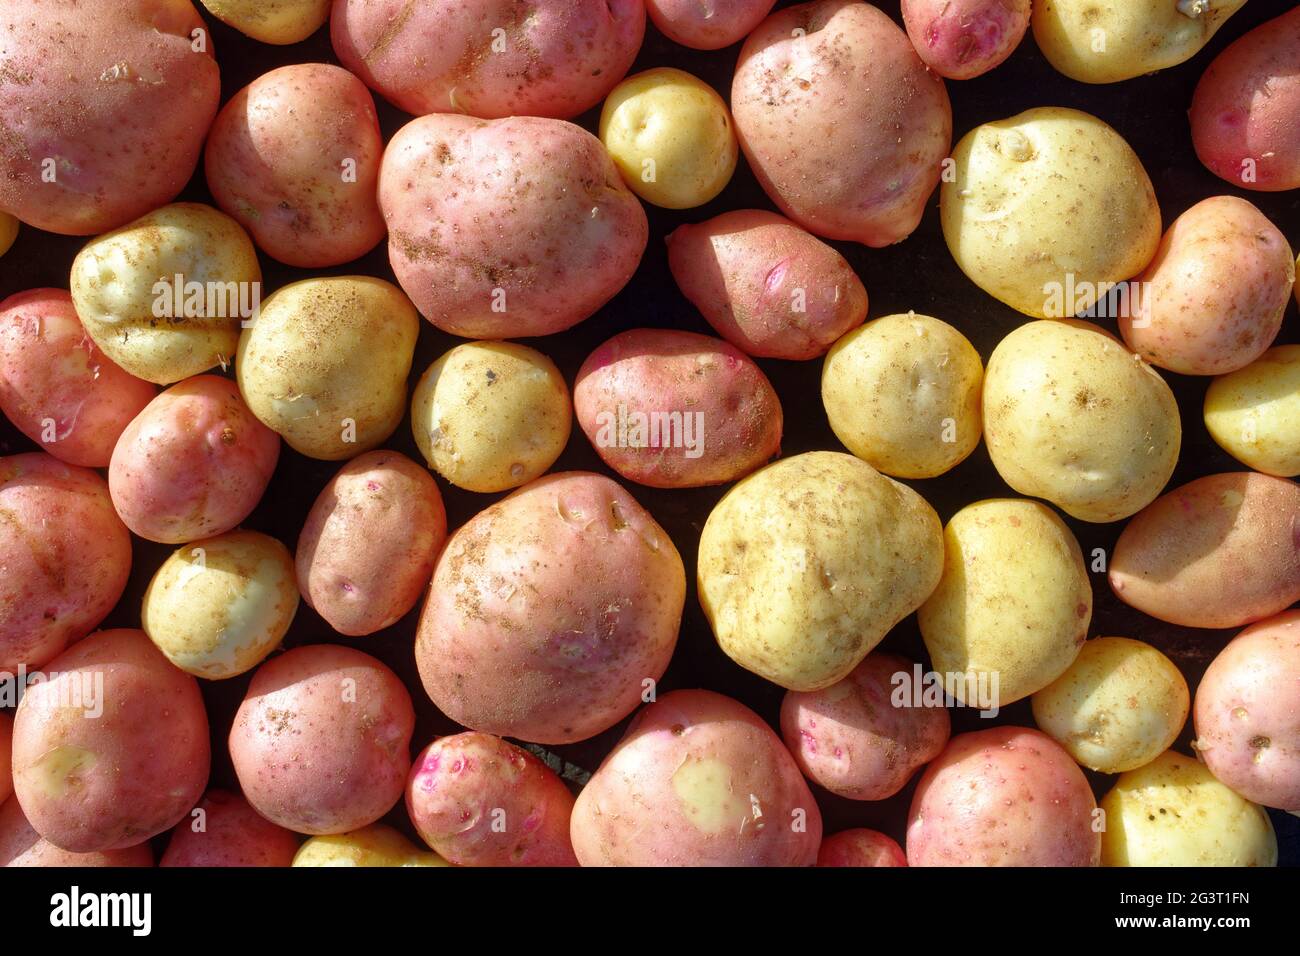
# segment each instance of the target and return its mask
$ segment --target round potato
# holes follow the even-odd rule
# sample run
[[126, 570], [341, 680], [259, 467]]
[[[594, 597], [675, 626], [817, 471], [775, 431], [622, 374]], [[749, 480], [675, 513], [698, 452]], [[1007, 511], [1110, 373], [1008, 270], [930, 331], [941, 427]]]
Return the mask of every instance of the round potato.
[[299, 838], [293, 833], [266, 820], [256, 813], [241, 796], [222, 790], [207, 791], [197, 807], [177, 826], [159, 863], [159, 867], [289, 867], [299, 847]]
[[1207, 390], [1204, 405], [1204, 419], [1208, 432], [1220, 446], [1253, 470], [1278, 477], [1300, 476], [1300, 345], [1285, 345], [1271, 348], [1249, 365], [1214, 380]]
[[904, 851], [892, 838], [871, 829], [850, 829], [838, 833], [824, 839], [818, 853], [817, 867], [907, 867], [907, 860]]
[[936, 318], [912, 313], [883, 317], [845, 335], [827, 354], [822, 377], [822, 398], [833, 432], [852, 453], [885, 474], [901, 478], [932, 478], [947, 472], [967, 458], [978, 446], [982, 433], [980, 405], [984, 370], [978, 352], [958, 330]]
[[853, 456], [830, 452], [813, 452], [779, 461], [740, 481], [715, 507], [703, 528], [698, 551], [698, 589], [701, 604], [722, 650], [741, 666], [790, 690], [814, 691], [842, 681], [900, 620], [915, 610], [937, 586], [943, 569], [943, 530], [935, 511], [913, 490], [882, 475]]
[[1141, 272], [1153, 258], [1161, 238], [1160, 211], [1150, 179], [1134, 151], [1114, 129], [1090, 114], [1067, 108], [1042, 107], [975, 128], [960, 140], [952, 154], [953, 176], [941, 185], [941, 221], [945, 240], [960, 269], [981, 289], [1011, 307], [1036, 318], [1069, 318], [1092, 309], [1117, 285]]
[[384, 443], [400, 423], [406, 409], [406, 386], [419, 329], [419, 318], [409, 300], [392, 284], [368, 276], [307, 279], [280, 288], [264, 305], [260, 318], [240, 336], [236, 366], [239, 388], [254, 415], [302, 455], [325, 460], [346, 460]]
[[8, 213], [0, 212], [0, 256], [4, 255], [11, 249], [17, 238], [20, 226], [19, 220]]
[[204, 7], [220, 20], [250, 37], [268, 44], [287, 45], [299, 42], [309, 37], [328, 21], [332, 0], [201, 0]]
[[412, 397], [412, 426], [417, 444], [428, 465], [453, 485], [470, 491], [490, 493], [515, 489], [541, 476], [551, 467], [567, 445], [573, 415], [568, 386], [555, 364], [539, 351], [517, 344], [504, 342], [472, 342], [455, 347], [435, 361], [420, 379]]
[[98, 867], [152, 867], [153, 855], [149, 842], [144, 842], [129, 848], [99, 851], [90, 853], [74, 853], [61, 849], [42, 837], [31, 826], [17, 800], [0, 801], [0, 868], [11, 867], [79, 868]]
[[702, 3], [697, 0], [645, 0], [647, 13], [657, 29], [671, 40], [685, 46], [702, 50], [715, 50], [730, 46], [742, 40], [767, 16], [776, 0], [725, 0], [721, 3]]
[[374, 824], [346, 834], [314, 836], [305, 842], [293, 860], [292, 867], [445, 867], [450, 865], [434, 853], [420, 850], [395, 829], [384, 824]]
[[1006, 60], [1021, 42], [1030, 23], [1031, 5], [1029, 0], [902, 0], [901, 11], [907, 32], [920, 57], [930, 68], [943, 77], [958, 80], [972, 79], [989, 71]]
[[1077, 321], [1045, 321], [1021, 325], [1002, 340], [991, 355], [985, 374], [982, 404], [986, 444], [995, 467], [1007, 484], [1022, 494], [1046, 499], [1079, 520], [1102, 523], [1128, 518], [1154, 500], [1169, 480], [1177, 463], [1182, 437], [1178, 405], [1170, 389], [1157, 372], [1128, 352], [1114, 337], [1093, 324]]

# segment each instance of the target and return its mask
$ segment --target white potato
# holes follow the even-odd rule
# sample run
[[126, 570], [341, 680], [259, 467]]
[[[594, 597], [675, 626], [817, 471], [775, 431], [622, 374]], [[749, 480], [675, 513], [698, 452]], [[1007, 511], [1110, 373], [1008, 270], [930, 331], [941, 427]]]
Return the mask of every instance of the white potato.
[[1204, 405], [1204, 420], [1209, 433], [1220, 446], [1253, 470], [1280, 477], [1300, 476], [1300, 345], [1284, 345], [1271, 348], [1248, 366], [1214, 379], [1207, 390]]
[[219, 19], [248, 36], [268, 44], [285, 45], [296, 43], [309, 37], [328, 20], [333, 0], [201, 0], [204, 7]]

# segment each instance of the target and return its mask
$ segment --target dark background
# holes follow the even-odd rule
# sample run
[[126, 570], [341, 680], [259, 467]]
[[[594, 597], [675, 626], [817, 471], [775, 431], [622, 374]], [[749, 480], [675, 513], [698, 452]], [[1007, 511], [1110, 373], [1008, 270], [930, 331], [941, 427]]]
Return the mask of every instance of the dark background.
[[[1139, 154], [1155, 186], [1166, 226], [1193, 204], [1212, 195], [1237, 194], [1254, 203], [1300, 248], [1300, 190], [1272, 193], [1242, 191], [1210, 174], [1194, 155], [1186, 114], [1196, 82], [1215, 54], [1251, 28], [1292, 8], [1287, 0], [1252, 0], [1189, 62], [1152, 76], [1101, 86], [1084, 85], [1058, 74], [1041, 56], [1030, 32], [1009, 60], [981, 79], [946, 82], [954, 113], [954, 143], [973, 127], [1038, 106], [1065, 106], [1090, 112], [1115, 127]], [[962, 275], [941, 238], [937, 190], [916, 233], [887, 250], [836, 243], [869, 290], [871, 318], [911, 310], [941, 318], [964, 332], [986, 361], [997, 342], [1027, 318], [989, 297]], [[570, 384], [586, 355], [618, 332], [637, 327], [681, 328], [711, 334], [710, 327], [679, 292], [668, 269], [663, 239], [677, 226], [740, 208], [773, 208], [741, 157], [736, 176], [717, 200], [695, 210], [669, 211], [646, 205], [652, 235], [642, 266], [627, 287], [600, 312], [570, 331], [529, 342], [555, 360]], [[658, 690], [702, 687], [735, 696], [776, 726], [783, 689], [739, 668], [718, 649], [690, 584], [677, 652]], [[351, 645], [383, 660], [403, 678], [418, 712], [413, 753], [433, 738], [459, 729], [427, 700], [414, 665], [413, 644], [418, 608], [392, 628], [362, 639], [344, 639], [302, 603], [284, 646], [329, 642]], [[1194, 690], [1206, 666], [1234, 632], [1182, 628], [1149, 618], [1116, 600], [1102, 574], [1094, 574], [1093, 636], [1127, 636], [1152, 643], [1176, 661]], [[309, 508], [341, 464], [309, 460], [283, 445], [277, 475], [245, 526], [273, 535], [293, 549]], [[820, 449], [844, 450], [827, 424], [820, 397], [821, 362], [759, 361], [781, 397], [785, 415], [784, 456]], [[209, 23], [222, 76], [223, 102], [265, 71], [295, 62], [335, 62], [326, 29], [292, 47], [263, 46], [202, 13]], [[87, 239], [54, 236], [24, 226], [13, 249], [0, 262], [0, 298], [35, 287], [67, 287], [70, 264]], [[1183, 446], [1171, 488], [1203, 475], [1246, 469], [1210, 440], [1200, 412], [1208, 379], [1165, 374], [1182, 410]], [[704, 522], [725, 489], [657, 490], [623, 482], [673, 537], [693, 583], [697, 541]], [[938, 479], [910, 482], [946, 520], [961, 507], [979, 499], [1016, 494], [998, 477], [982, 445], [967, 461]], [[648, 24], [646, 40], [632, 72], [668, 64], [702, 77], [727, 98], [740, 46], [704, 53], [673, 44]], [[881, 830], [902, 843], [915, 778], [898, 796], [882, 802], [854, 802], [814, 788], [828, 834], [859, 825]], [[251, 675], [220, 682], [201, 681], [213, 735], [212, 785], [238, 790], [224, 740]], [[104, 627], [138, 627], [141, 602], [149, 579], [174, 548], [135, 539], [131, 584]], [[358, 262], [330, 270], [292, 270], [262, 255], [264, 298], [286, 283], [313, 275], [367, 274], [394, 281], [383, 245]], [[593, 772], [624, 731], [626, 721], [590, 741], [550, 749], [574, 767]], [[500, 497], [460, 491], [439, 480], [453, 529]], [[423, 322], [410, 383], [457, 340]], [[555, 470], [608, 471], [577, 427]], [[1124, 523], [1091, 525], [1064, 516], [1087, 554], [1099, 546], [1109, 554]], [[1284, 865], [1300, 865], [1300, 819], [1271, 810]], [[918, 660], [927, 660], [913, 617], [906, 619], [880, 645]], [[35, 450], [35, 446], [5, 420], [0, 420], [0, 455]], [[1034, 726], [1027, 699], [1003, 709], [995, 723]], [[386, 140], [411, 118], [376, 98]], [[407, 418], [386, 445], [420, 461]], [[972, 710], [952, 709], [954, 733], [988, 727]], [[182, 200], [212, 203], [200, 166]], [[1297, 343], [1297, 309], [1291, 302], [1278, 343]], [[400, 802], [386, 820], [416, 838]], [[1088, 772], [1098, 798], [1110, 788], [1114, 777]], [[1175, 748], [1190, 755], [1191, 718]], [[577, 121], [595, 133], [599, 107]], [[901, 24], [898, 1], [877, 3]]]

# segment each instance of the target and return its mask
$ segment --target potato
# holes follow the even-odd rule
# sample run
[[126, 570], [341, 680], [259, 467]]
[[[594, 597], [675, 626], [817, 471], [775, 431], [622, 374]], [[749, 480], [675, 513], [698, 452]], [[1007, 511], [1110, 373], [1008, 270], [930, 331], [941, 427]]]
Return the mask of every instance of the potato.
[[1120, 331], [1129, 348], [1153, 364], [1182, 374], [1217, 375], [1239, 370], [1263, 354], [1277, 336], [1296, 281], [1293, 253], [1285, 237], [1254, 205], [1237, 197], [1219, 196], [1204, 200], [1183, 213], [1166, 232], [1154, 259], [1138, 280], [1142, 302], [1118, 316]]
[[1100, 805], [1105, 820], [1101, 856], [1102, 865], [1116, 867], [1208, 867], [1276, 866], [1278, 851], [1276, 837], [1266, 812], [1215, 780], [1208, 769], [1192, 759], [1169, 750], [1145, 766], [1122, 774]]
[[780, 710], [780, 730], [785, 743], [801, 771], [818, 785], [842, 797], [857, 800], [884, 800], [899, 792], [916, 770], [941, 753], [950, 735], [950, 721], [946, 708], [915, 705], [909, 696], [897, 694], [913, 676], [913, 662], [897, 655], [880, 652], [869, 654], [844, 680], [816, 692], [787, 691]]
[[949, 151], [952, 128], [951, 108], [942, 80], [927, 70], [901, 29], [880, 9], [854, 0], [819, 0], [782, 9], [768, 17], [745, 41], [733, 79], [731, 105], [740, 144], [759, 183], [784, 214], [816, 235], [881, 247], [903, 240], [917, 227]]
[[0, 804], [4, 803], [12, 794], [12, 738], [13, 722], [11, 717], [6, 713], [0, 711]]
[[5, 95], [0, 101], [0, 209], [39, 229], [70, 235], [89, 235], [112, 230], [170, 201], [186, 186], [197, 164], [205, 135], [219, 105], [220, 81], [209, 32], [190, 0], [122, 0], [111, 4], [94, 0], [0, 0], [0, 61], [6, 65]]
[[159, 867], [289, 867], [299, 847], [299, 839], [295, 834], [268, 821], [257, 814], [241, 796], [222, 790], [213, 789], [207, 792], [198, 806], [177, 826], [159, 863]]
[[0, 801], [0, 867], [56, 867], [69, 868], [100, 867], [152, 867], [153, 855], [148, 841], [129, 848], [83, 853], [73, 853], [59, 848], [43, 838], [32, 828], [17, 800]]
[[371, 634], [395, 624], [415, 606], [429, 582], [436, 557], [446, 540], [447, 522], [443, 500], [434, 480], [424, 468], [397, 452], [377, 451], [361, 455], [343, 467], [317, 497], [297, 542], [296, 577], [303, 599], [340, 634], [357, 637]]
[[449, 865], [434, 853], [420, 851], [399, 832], [384, 824], [374, 824], [346, 834], [314, 836], [305, 842], [293, 860], [292, 867], [444, 867]]
[[821, 816], [815, 800], [777, 736], [757, 714], [735, 700], [703, 689], [669, 692], [642, 710], [577, 798], [571, 822], [572, 845], [582, 866], [810, 866], [816, 861], [822, 833]]
[[1250, 190], [1277, 191], [1300, 188], [1300, 125], [1294, 121], [1300, 110], [1300, 8], [1294, 8], [1283, 15], [1259, 25], [1229, 45], [1210, 64], [1197, 85], [1190, 108], [1192, 139], [1198, 157], [1211, 172], [1236, 186]]
[[422, 314], [444, 332], [468, 338], [497, 339], [546, 335], [565, 330], [592, 315], [625, 285], [637, 269], [648, 240], [648, 223], [643, 208], [623, 182], [609, 154], [595, 137], [571, 123], [519, 116], [491, 122], [460, 116], [434, 115], [409, 123], [390, 140], [380, 172], [379, 199], [389, 232], [389, 256], [396, 278]]
[[286, 45], [305, 40], [327, 22], [332, 0], [201, 0], [204, 7], [217, 18], [248, 36], [267, 44]]
[[736, 347], [715, 338], [678, 330], [636, 329], [618, 335], [598, 347], [581, 366], [575, 385], [575, 403], [580, 425], [605, 463], [627, 479], [655, 487], [674, 488], [694, 487], [731, 482], [757, 469], [779, 453], [784, 419], [778, 396], [761, 369]]
[[988, 72], [1006, 60], [1021, 42], [1030, 23], [1031, 2], [1026, 0], [903, 0], [901, 10], [907, 33], [922, 60], [939, 75], [956, 80], [971, 79]]
[[1236, 11], [1242, 7], [1246, 0], [1125, 0], [1101, 4], [1088, 0], [1042, 0], [1034, 5], [1032, 25], [1035, 38], [1046, 59], [1063, 74], [1081, 82], [1097, 84], [1118, 82], [1173, 67], [1194, 57]]
[[68, 293], [58, 289], [36, 289], [12, 295], [0, 303], [0, 408], [15, 426], [49, 453], [69, 464], [95, 468], [107, 466], [118, 438], [127, 425], [155, 397], [155, 387], [128, 374], [98, 350], [86, 334]]
[[239, 388], [254, 415], [302, 455], [325, 460], [346, 460], [384, 443], [400, 423], [406, 409], [406, 381], [411, 367], [420, 321], [409, 300], [391, 283], [361, 275], [301, 280], [280, 288], [264, 305], [260, 318], [240, 336], [236, 365]]
[[918, 610], [918, 623], [935, 671], [943, 678], [946, 692], [965, 704], [990, 712], [1033, 694], [1053, 682], [1072, 665], [1087, 637], [1093, 606], [1091, 587], [1079, 544], [1066, 524], [1049, 508], [1038, 502], [1019, 499], [991, 499], [970, 504], [953, 516], [944, 531], [945, 559], [942, 581]]
[[819, 850], [817, 862], [817, 867], [907, 867], [907, 860], [904, 851], [892, 838], [871, 829], [850, 829], [838, 833], [824, 839]]
[[995, 467], [1005, 482], [1022, 494], [1046, 499], [1079, 520], [1102, 523], [1128, 518], [1154, 500], [1168, 482], [1177, 462], [1183, 436], [1177, 403], [1169, 387], [1154, 370], [1128, 352], [1113, 336], [1091, 323], [1071, 320], [1027, 323], [1012, 331], [995, 349], [986, 367], [982, 404], [986, 444]]
[[109, 469], [109, 487], [115, 509], [130, 530], [149, 541], [176, 544], [221, 534], [238, 526], [255, 509], [274, 473], [281, 447], [277, 435], [255, 419], [233, 381], [204, 374], [174, 385], [155, 398], [125, 429], [114, 450]]
[[1122, 601], [1155, 618], [1188, 627], [1232, 628], [1270, 617], [1300, 600], [1300, 555], [1296, 548], [1294, 527], [1300, 526], [1300, 488], [1290, 481], [1247, 472], [1208, 475], [1174, 489], [1134, 517], [1120, 534], [1110, 561], [1109, 580], [1113, 591]]
[[18, 219], [8, 213], [0, 212], [0, 256], [6, 254], [12, 247], [17, 238], [20, 224]]
[[193, 542], [174, 552], [153, 577], [146, 592], [141, 613], [142, 628], [175, 667], [195, 676], [213, 680], [232, 678], [257, 666], [278, 646], [291, 625], [299, 603], [292, 558], [284, 544], [262, 533], [240, 530]]
[[697, 584], [702, 608], [723, 651], [741, 666], [790, 690], [815, 691], [843, 680], [892, 627], [918, 607], [939, 583], [943, 565], [942, 526], [933, 509], [915, 491], [882, 475], [851, 455], [814, 451], [779, 461], [742, 480], [724, 496], [708, 518], [699, 542]]
[[714, 89], [696, 76], [677, 69], [660, 66], [624, 79], [606, 98], [599, 121], [599, 136], [630, 189], [648, 203], [670, 209], [685, 209], [700, 206], [718, 196], [731, 180], [738, 160], [738, 144], [727, 105]]
[[367, 825], [383, 817], [400, 799], [411, 763], [409, 749], [415, 715], [409, 695], [399, 678], [379, 660], [350, 648], [331, 645], [300, 646], [266, 662], [256, 672], [236, 714], [229, 738], [230, 755], [243, 793], [255, 811], [277, 825], [304, 834], [341, 834]]
[[457, 866], [577, 866], [569, 835], [574, 798], [560, 778], [534, 755], [494, 736], [471, 732], [440, 738], [427, 746], [415, 760], [406, 793], [406, 807], [418, 833], [440, 856]]
[[675, 648], [685, 597], [685, 574], [680, 556], [668, 535], [626, 491], [607, 477], [571, 471], [540, 478], [478, 514], [451, 536], [437, 563], [416, 638], [416, 660], [425, 690], [441, 711], [457, 723], [473, 730], [549, 745], [588, 739], [614, 725], [638, 706], [644, 692], [662, 677]]
[[1220, 446], [1253, 470], [1280, 477], [1300, 476], [1300, 346], [1284, 345], [1271, 348], [1248, 366], [1213, 380], [1207, 390], [1204, 405], [1204, 419], [1208, 432]]
[[1160, 211], [1150, 179], [1136, 154], [1114, 129], [1090, 114], [1067, 108], [1041, 107], [977, 127], [961, 139], [953, 151], [953, 176], [941, 185], [941, 221], [945, 240], [960, 269], [981, 289], [1011, 307], [1036, 318], [1069, 318], [1092, 309], [1114, 286], [1142, 272], [1155, 254], [1161, 238]]
[[1040, 731], [1012, 726], [1004, 726], [957, 735], [922, 776], [911, 805], [906, 844], [908, 866], [1097, 866], [1101, 840], [1095, 829], [1096, 804], [1084, 774], [1064, 750]]
[[1300, 723], [1296, 718], [1300, 708], [1300, 611], [1289, 611], [1245, 629], [1214, 658], [1197, 689], [1195, 703], [1196, 753], [1218, 780], [1249, 801], [1285, 810], [1300, 810]]
[[647, 13], [657, 29], [671, 40], [688, 47], [703, 50], [715, 50], [730, 46], [742, 40], [767, 16], [776, 0], [724, 0], [720, 3], [712, 2], [702, 3], [697, 0], [645, 0]]
[[32, 453], [0, 458], [0, 512], [7, 517], [0, 525], [0, 608], [0, 672], [17, 673], [20, 667], [39, 668], [94, 629], [116, 605], [128, 582], [132, 558], [130, 534], [115, 513], [107, 486], [97, 473], [60, 462], [46, 454]]
[[333, 65], [311, 63], [286, 66], [266, 73], [234, 95], [218, 116], [210, 132], [205, 155], [206, 178], [217, 204], [249, 232], [259, 248], [277, 260], [293, 266], [313, 268], [333, 266], [355, 260], [374, 248], [386, 235], [376, 196], [379, 168], [384, 147], [374, 103], [365, 85], [349, 72]]
[[206, 205], [180, 203], [166, 206], [86, 244], [73, 262], [70, 281], [73, 303], [88, 333], [102, 352], [130, 374], [157, 384], [169, 384], [229, 363], [238, 342], [241, 324], [257, 315], [261, 296], [261, 271], [252, 241], [235, 220]]
[[826, 356], [821, 383], [822, 398], [832, 430], [851, 452], [888, 476], [907, 478], [931, 478], [947, 472], [967, 458], [978, 446], [982, 432], [980, 403], [984, 370], [978, 352], [958, 330], [936, 318], [911, 312], [880, 318], [845, 335]]
[[1104, 773], [1121, 773], [1147, 764], [1169, 748], [1178, 737], [1187, 718], [1190, 701], [1187, 683], [1172, 661], [1151, 645], [1124, 637], [1100, 637], [1086, 642], [1072, 665], [1060, 677], [1031, 697], [1035, 722], [1083, 766]]
[[554, 463], [568, 443], [573, 413], [568, 387], [556, 365], [542, 353], [519, 344], [503, 342], [472, 342], [455, 347], [435, 361], [421, 377], [412, 397], [412, 426], [418, 448], [430, 466], [453, 485], [472, 491], [490, 493], [514, 489], [543, 475]]
[[85, 638], [49, 664], [49, 679], [29, 685], [16, 711], [13, 742], [14, 792], [33, 828], [56, 847], [77, 853], [122, 849], [141, 843], [177, 824], [197, 802], [207, 783], [210, 762], [209, 727], [197, 681], [171, 666], [141, 630], [107, 630]]

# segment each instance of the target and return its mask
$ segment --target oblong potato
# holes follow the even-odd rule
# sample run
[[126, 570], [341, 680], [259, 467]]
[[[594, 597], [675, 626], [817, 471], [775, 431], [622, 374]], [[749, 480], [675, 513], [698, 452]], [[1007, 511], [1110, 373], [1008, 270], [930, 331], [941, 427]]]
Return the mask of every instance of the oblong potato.
[[287, 45], [304, 40], [325, 24], [329, 16], [332, 0], [200, 0], [204, 7], [220, 20], [252, 38], [268, 44]]
[[1275, 346], [1247, 366], [1213, 380], [1205, 395], [1204, 420], [1211, 437], [1224, 449], [1253, 470], [1279, 477], [1300, 476], [1300, 345]]
[[345, 834], [313, 836], [305, 842], [293, 859], [292, 867], [445, 867], [450, 865], [434, 853], [420, 850], [395, 829], [383, 824], [373, 824]]

